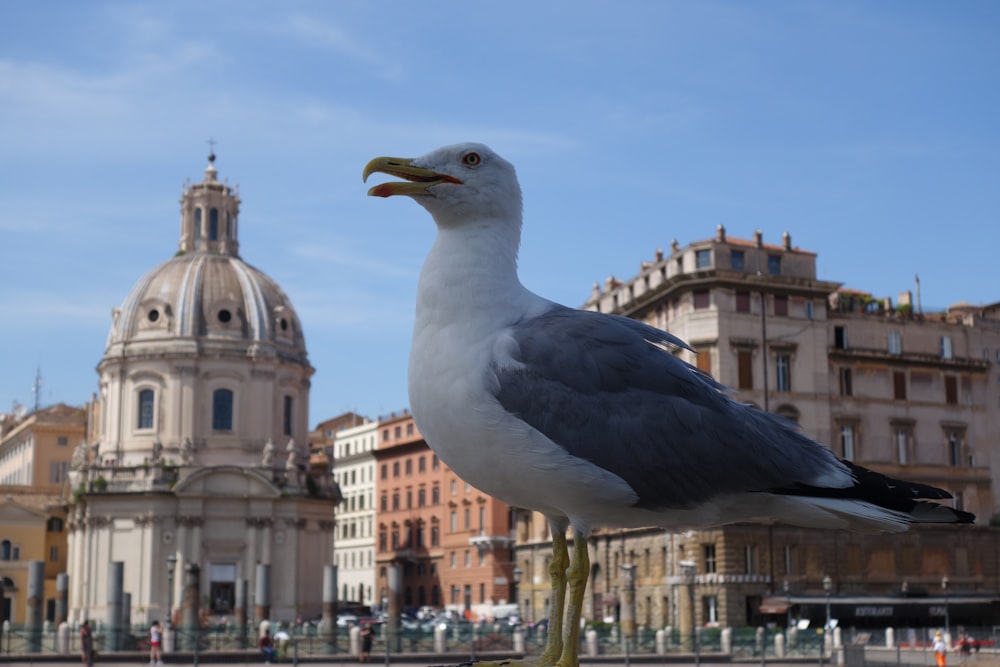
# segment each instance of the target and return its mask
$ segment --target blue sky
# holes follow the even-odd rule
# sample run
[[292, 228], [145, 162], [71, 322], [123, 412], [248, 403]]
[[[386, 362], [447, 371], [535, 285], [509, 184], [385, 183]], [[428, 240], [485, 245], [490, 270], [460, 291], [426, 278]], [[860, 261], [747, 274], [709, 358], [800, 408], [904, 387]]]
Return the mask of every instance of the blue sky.
[[241, 186], [240, 255], [282, 284], [302, 319], [314, 375], [309, 424], [352, 409], [372, 417], [407, 406], [405, 375], [416, 278], [434, 228], [424, 210], [404, 198], [366, 198], [360, 169], [374, 155], [415, 156], [457, 141], [485, 141], [517, 166], [526, 200], [520, 275], [528, 288], [572, 306], [584, 302], [593, 283], [611, 275], [628, 278], [659, 248], [711, 237], [720, 222], [732, 236], [749, 238], [758, 227], [772, 243], [788, 230], [795, 245], [818, 252], [819, 277], [886, 297], [911, 288], [919, 272], [925, 308], [1000, 301], [996, 252], [1000, 246], [1000, 4], [989, 1], [780, 2], [559, 1], [219, 2], [5, 2], [0, 10], [0, 341], [0, 412], [16, 401], [31, 404], [34, 369], [42, 366], [42, 403], [83, 403], [94, 390], [112, 312], [143, 273], [175, 253], [179, 231], [179, 197], [184, 179], [201, 180], [210, 137], [215, 138], [219, 176]]

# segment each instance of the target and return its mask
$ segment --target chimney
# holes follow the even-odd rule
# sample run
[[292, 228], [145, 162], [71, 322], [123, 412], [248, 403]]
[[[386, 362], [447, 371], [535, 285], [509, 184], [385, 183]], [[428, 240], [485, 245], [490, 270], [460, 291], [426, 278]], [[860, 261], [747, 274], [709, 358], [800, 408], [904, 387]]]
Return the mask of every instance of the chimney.
[[782, 236], [784, 249], [787, 250], [791, 250], [791, 237], [789, 232], [785, 231]]
[[717, 227], [717, 240], [720, 242], [726, 242], [726, 231], [724, 225], [720, 224]]

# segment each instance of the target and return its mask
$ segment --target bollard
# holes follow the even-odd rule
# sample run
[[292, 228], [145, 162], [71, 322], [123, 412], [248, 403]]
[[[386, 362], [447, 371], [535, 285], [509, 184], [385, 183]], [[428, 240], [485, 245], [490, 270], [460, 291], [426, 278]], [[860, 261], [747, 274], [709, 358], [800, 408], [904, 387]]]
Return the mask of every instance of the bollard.
[[445, 653], [447, 649], [447, 645], [446, 626], [443, 624], [436, 624], [433, 630], [433, 635], [434, 649], [436, 653]]
[[895, 636], [894, 628], [888, 627], [890, 628], [886, 628], [885, 637], [885, 648], [893, 648], [895, 645]]
[[525, 638], [523, 629], [520, 627], [515, 627], [513, 634], [513, 649], [515, 653], [523, 654], [525, 651]]
[[586, 645], [587, 655], [592, 657], [598, 655], [598, 637], [597, 632], [593, 629], [588, 629], [585, 636], [586, 640]]
[[359, 656], [361, 652], [361, 630], [359, 626], [351, 626], [348, 633], [349, 654], [353, 656]]
[[783, 633], [779, 632], [774, 635], [774, 651], [776, 659], [783, 659], [785, 656], [785, 637]]
[[659, 655], [666, 655], [666, 634], [665, 630], [661, 629], [656, 632], [655, 639], [656, 653]]
[[732, 654], [732, 629], [728, 627], [722, 629], [720, 636], [720, 651], [724, 654]]
[[70, 653], [70, 641], [71, 631], [69, 625], [65, 620], [59, 626], [57, 630], [57, 654], [66, 655]]

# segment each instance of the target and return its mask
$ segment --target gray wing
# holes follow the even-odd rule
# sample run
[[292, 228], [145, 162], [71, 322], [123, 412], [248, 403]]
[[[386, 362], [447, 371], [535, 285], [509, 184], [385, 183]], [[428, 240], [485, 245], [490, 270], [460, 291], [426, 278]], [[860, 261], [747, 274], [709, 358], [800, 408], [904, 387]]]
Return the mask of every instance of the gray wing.
[[518, 346], [514, 353], [522, 365], [495, 366], [497, 398], [501, 405], [577, 457], [581, 457], [621, 477], [639, 494], [639, 506], [664, 509], [689, 507], [726, 493], [772, 490], [800, 486], [850, 486], [850, 474], [829, 450], [799, 433], [791, 422], [732, 400], [720, 384], [670, 353], [664, 346], [688, 346], [674, 336], [627, 318], [571, 309], [559, 306], [540, 316], [518, 322], [507, 330]]

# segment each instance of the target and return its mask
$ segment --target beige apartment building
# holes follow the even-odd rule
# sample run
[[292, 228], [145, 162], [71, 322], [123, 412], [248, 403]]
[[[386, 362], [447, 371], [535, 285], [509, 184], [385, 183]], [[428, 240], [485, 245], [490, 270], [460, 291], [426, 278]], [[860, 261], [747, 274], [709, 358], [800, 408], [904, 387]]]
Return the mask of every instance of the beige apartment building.
[[[990, 457], [1000, 442], [1000, 306], [955, 305], [943, 313], [924, 313], [906, 292], [895, 303], [816, 278], [816, 254], [793, 246], [787, 232], [779, 244], [764, 243], [759, 230], [751, 240], [729, 238], [721, 225], [714, 237], [657, 253], [634, 278], [595, 285], [584, 309], [629, 316], [679, 335], [697, 351], [682, 356], [735, 390], [738, 399], [785, 416], [842, 457], [889, 475], [935, 484], [954, 493], [954, 505], [977, 514], [975, 527], [920, 527], [902, 535], [889, 536], [771, 526], [741, 525], [674, 535], [661, 530], [605, 531], [590, 538], [592, 569], [585, 613], [590, 620], [613, 619], [619, 610], [623, 564], [635, 566], [637, 622], [648, 627], [738, 626], [785, 622], [790, 614], [817, 617], [828, 599], [843, 625], [866, 624], [864, 599], [886, 598], [879, 608], [916, 625], [943, 625], [943, 608], [949, 608], [952, 623], [989, 624], [996, 620], [1000, 544], [990, 525], [997, 508], [993, 492], [1000, 462]], [[523, 617], [540, 620], [549, 612], [547, 567], [552, 544], [543, 518], [522, 511], [518, 518], [516, 558], [524, 575], [518, 595]]]

